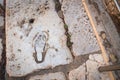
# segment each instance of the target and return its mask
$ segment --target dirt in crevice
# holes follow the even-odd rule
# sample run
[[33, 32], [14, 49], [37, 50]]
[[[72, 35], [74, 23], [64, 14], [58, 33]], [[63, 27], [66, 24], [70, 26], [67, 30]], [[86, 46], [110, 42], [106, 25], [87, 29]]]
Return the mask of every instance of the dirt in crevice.
[[0, 67], [0, 80], [5, 80], [6, 67], [6, 53], [5, 46], [6, 48], [5, 42], [5, 38], [2, 38], [2, 43], [3, 49], [1, 57], [3, 58], [1, 58]]
[[54, 0], [55, 5], [55, 9], [58, 15], [62, 20], [62, 21], [64, 24], [65, 34], [67, 38], [66, 44], [69, 49], [71, 52], [72, 57], [75, 58], [75, 56], [73, 54], [72, 50], [72, 46], [73, 42], [71, 42], [71, 36], [68, 29], [68, 25], [66, 23], [64, 19], [64, 15], [62, 10], [61, 7], [62, 6], [59, 0]]
[[2, 5], [0, 4], [0, 16], [3, 16], [4, 18], [4, 25], [2, 26], [0, 26], [0, 37], [2, 40], [2, 44], [3, 50], [1, 55], [0, 68], [0, 80], [5, 80], [6, 68], [6, 45], [5, 41], [6, 43], [5, 32], [5, 6], [2, 6], [5, 5], [6, 3], [6, 1], [4, 0], [4, 4]]
[[[85, 72], [87, 72], [87, 65], [85, 61]], [[89, 80], [86, 78], [88, 78], [88, 74], [85, 74], [85, 80]]]

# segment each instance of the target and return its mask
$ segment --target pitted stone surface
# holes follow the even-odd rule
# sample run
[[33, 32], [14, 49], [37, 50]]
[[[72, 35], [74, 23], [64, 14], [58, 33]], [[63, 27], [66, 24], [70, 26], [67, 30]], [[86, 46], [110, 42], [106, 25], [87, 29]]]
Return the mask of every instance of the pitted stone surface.
[[87, 62], [85, 63], [76, 69], [75, 69], [71, 71], [70, 70], [69, 76], [69, 80], [112, 80], [109, 78], [109, 74], [106, 72], [101, 73], [98, 71], [98, 67], [101, 66], [105, 65], [105, 64], [101, 55], [102, 54], [91, 54], [93, 55], [89, 55], [89, 60], [85, 61]]
[[6, 31], [7, 52], [6, 57], [7, 55], [7, 62], [6, 69], [7, 67], [7, 72], [9, 75], [10, 76], [16, 76], [14, 77], [20, 76], [24, 76], [37, 70], [42, 69], [54, 68], [56, 66], [68, 64], [71, 62], [72, 62], [72, 58], [71, 53], [66, 45], [66, 38], [65, 34], [64, 25], [62, 21], [58, 16], [55, 10], [55, 5], [53, 1], [54, 0], [7, 0], [6, 10], [7, 14], [7, 19], [6, 17], [7, 22]]
[[61, 0], [63, 15], [64, 15], [64, 19], [66, 23], [68, 26], [69, 32], [71, 35], [71, 42], [73, 42], [72, 49], [74, 50], [72, 50], [75, 56], [82, 55], [94, 52], [100, 50], [100, 49], [97, 42], [96, 38], [93, 32], [92, 27], [89, 20], [84, 8], [83, 3], [82, 5], [82, 0], [63, 0], [63, 3]]
[[66, 80], [66, 78], [64, 74], [65, 73], [59, 72], [55, 72], [57, 73], [51, 73], [43, 75], [32, 76], [29, 80]]

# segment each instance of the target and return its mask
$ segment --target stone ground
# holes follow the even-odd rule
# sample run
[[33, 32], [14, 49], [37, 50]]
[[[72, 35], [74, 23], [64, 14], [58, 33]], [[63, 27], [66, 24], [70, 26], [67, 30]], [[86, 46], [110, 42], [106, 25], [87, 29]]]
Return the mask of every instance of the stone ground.
[[[105, 63], [101, 54], [101, 51], [97, 42], [96, 37], [93, 31], [92, 27], [81, 0], [7, 0], [6, 5], [6, 41], [7, 47], [6, 45], [7, 50], [6, 57], [7, 55], [6, 74], [6, 79], [9, 80], [110, 80], [107, 72], [103, 73], [98, 72], [98, 67], [101, 66], [105, 65]], [[3, 26], [5, 21], [0, 18], [3, 22], [4, 23], [0, 25]], [[1, 43], [1, 45], [1, 54], [3, 47]], [[5, 29], [2, 27], [1, 32]], [[1, 42], [4, 37], [2, 35], [2, 37]]]

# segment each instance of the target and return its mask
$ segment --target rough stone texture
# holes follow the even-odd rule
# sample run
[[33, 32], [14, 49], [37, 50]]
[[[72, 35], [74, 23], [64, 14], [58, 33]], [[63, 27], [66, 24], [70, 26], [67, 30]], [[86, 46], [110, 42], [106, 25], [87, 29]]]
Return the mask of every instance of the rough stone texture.
[[57, 73], [51, 73], [43, 75], [32, 76], [29, 80], [66, 80], [64, 73], [60, 72], [55, 72]]
[[55, 10], [54, 4], [53, 0], [7, 0], [7, 8], [6, 13], [7, 11], [7, 16], [6, 20], [7, 20], [6, 32], [7, 52], [6, 57], [7, 55], [7, 62], [6, 69], [7, 67], [7, 72], [9, 75], [10, 76], [24, 76], [30, 73], [39, 69], [43, 69], [54, 68], [55, 66], [69, 64], [71, 61], [72, 63], [72, 57], [70, 52], [66, 45], [66, 36], [63, 34], [65, 33], [64, 26], [62, 21], [58, 16]]
[[68, 26], [69, 32], [71, 35], [71, 42], [73, 42], [72, 49], [73, 53], [75, 56], [82, 55], [94, 52], [100, 50], [98, 45], [97, 42], [96, 38], [93, 32], [92, 27], [89, 20], [84, 8], [82, 2], [82, 0], [63, 0], [63, 2], [61, 2], [62, 6], [62, 10], [64, 15], [64, 19], [66, 23]]
[[69, 76], [69, 80], [110, 80], [109, 76], [107, 72], [103, 73], [101, 73], [98, 71], [98, 67], [101, 66], [103, 66], [105, 64], [101, 55], [102, 54], [92, 54], [94, 55], [89, 55], [89, 60], [85, 61], [87, 62], [85, 63], [76, 69], [75, 69], [71, 71], [70, 70]]

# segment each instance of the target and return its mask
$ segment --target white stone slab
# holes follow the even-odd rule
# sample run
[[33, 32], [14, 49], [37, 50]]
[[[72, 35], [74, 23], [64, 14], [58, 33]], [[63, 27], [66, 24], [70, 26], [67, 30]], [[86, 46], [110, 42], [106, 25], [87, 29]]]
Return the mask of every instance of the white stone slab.
[[60, 3], [62, 3], [62, 10], [64, 15], [64, 19], [66, 23], [68, 26], [69, 32], [71, 35], [71, 40], [73, 43], [73, 52], [75, 56], [82, 55], [94, 52], [100, 50], [98, 45], [97, 42], [96, 38], [93, 32], [92, 27], [89, 20], [84, 8], [83, 3], [82, 5], [82, 0], [62, 0], [64, 1]]
[[109, 76], [109, 73], [107, 72], [100, 73], [98, 70], [99, 65], [100, 66], [102, 66], [106, 63], [103, 61], [102, 55], [101, 57], [101, 54], [94, 54], [89, 56], [89, 60], [85, 61], [87, 62], [85, 63], [76, 69], [75, 69], [71, 71], [70, 70], [69, 76], [69, 80], [111, 80]]
[[44, 69], [53, 68], [56, 66], [68, 64], [71, 62], [72, 62], [72, 57], [70, 52], [67, 46], [66, 45], [66, 38], [65, 34], [64, 25], [62, 21], [58, 16], [55, 10], [54, 4], [53, 0], [7, 0], [7, 7], [6, 11], [7, 16], [6, 20], [7, 24], [6, 29], [6, 38], [7, 52], [6, 57], [7, 55], [7, 64], [6, 66], [7, 72], [9, 75], [10, 76], [16, 76], [14, 77], [20, 76], [24, 76], [30, 73], [39, 69]]
[[43, 75], [39, 75], [33, 76], [28, 80], [66, 80], [66, 78], [64, 74], [65, 73], [59, 72], [55, 72], [57, 73], [51, 73]]

